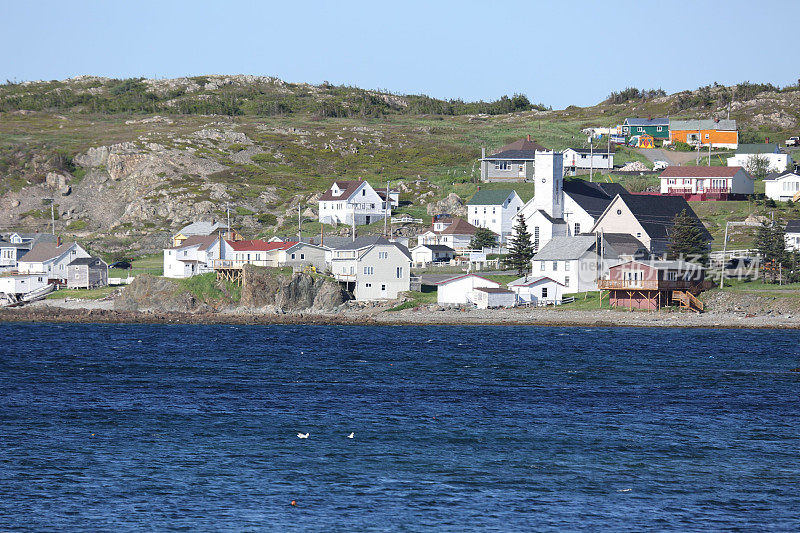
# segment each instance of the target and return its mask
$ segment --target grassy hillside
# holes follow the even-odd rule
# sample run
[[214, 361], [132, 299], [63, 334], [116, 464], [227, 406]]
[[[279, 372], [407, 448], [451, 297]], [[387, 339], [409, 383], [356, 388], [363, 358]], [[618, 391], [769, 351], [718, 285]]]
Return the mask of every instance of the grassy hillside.
[[[50, 222], [49, 197], [56, 205], [56, 228], [63, 234], [76, 237], [112, 257], [157, 251], [173, 228], [201, 215], [223, 218], [229, 205], [234, 223], [248, 235], [296, 234], [297, 205], [315, 207], [314, 194], [322, 192], [334, 178], [365, 179], [378, 186], [405, 184], [400, 211], [428, 220], [427, 204], [454, 192], [466, 200], [477, 190], [481, 147], [491, 151], [528, 134], [552, 150], [586, 145], [583, 127], [616, 125], [627, 116], [670, 115], [706, 117], [727, 113], [726, 88], [713, 87], [665, 96], [654, 94], [619, 96], [592, 107], [549, 111], [518, 96], [487, 102], [466, 103], [327, 85], [288, 84], [274, 78], [211, 76], [173, 80], [114, 80], [85, 77], [71, 80], [0, 85], [0, 229], [45, 229]], [[743, 138], [779, 140], [796, 132], [800, 93], [794, 88], [740, 86], [730, 114], [740, 121]], [[767, 212], [763, 205], [697, 205], [697, 212], [720, 237], [726, 216], [741, 219], [750, 212]], [[86, 153], [92, 148], [122, 146], [114, 162], [86, 164]], [[64, 175], [71, 188], [65, 197], [46, 175], [54, 172]], [[614, 159], [618, 162], [647, 160], [635, 151], [622, 148]], [[652, 178], [627, 178], [623, 184], [635, 190], [654, 184]], [[525, 200], [533, 196], [533, 183], [514, 185]], [[304, 232], [319, 233], [319, 224], [311, 220], [303, 221]], [[794, 216], [788, 208], [778, 216]]]

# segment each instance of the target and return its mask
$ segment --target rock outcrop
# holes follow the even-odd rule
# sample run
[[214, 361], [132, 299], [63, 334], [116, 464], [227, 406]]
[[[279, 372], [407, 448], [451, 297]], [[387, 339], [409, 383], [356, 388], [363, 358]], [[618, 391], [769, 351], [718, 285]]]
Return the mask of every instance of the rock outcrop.
[[450, 193], [447, 197], [439, 201], [431, 203], [427, 205], [427, 215], [433, 215], [446, 213], [448, 214], [461, 217], [466, 216], [467, 210], [462, 199], [456, 193]]

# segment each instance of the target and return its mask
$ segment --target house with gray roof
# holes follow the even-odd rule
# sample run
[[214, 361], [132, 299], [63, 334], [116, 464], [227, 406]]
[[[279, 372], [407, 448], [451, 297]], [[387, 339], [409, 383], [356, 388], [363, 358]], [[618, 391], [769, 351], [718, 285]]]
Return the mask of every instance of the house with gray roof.
[[576, 236], [555, 236], [533, 256], [531, 275], [539, 277], [547, 277], [561, 284], [565, 294], [597, 290], [597, 281], [608, 269], [611, 265], [619, 262], [619, 256], [612, 247], [602, 245], [599, 235], [580, 235]]
[[706, 119], [676, 120], [672, 119], [670, 123], [670, 143], [682, 142], [692, 145], [710, 146], [714, 148], [738, 148], [738, 132], [736, 120], [730, 119]]
[[656, 118], [626, 118], [620, 128], [622, 134], [627, 138], [632, 136], [645, 134], [650, 135], [657, 140], [665, 140], [669, 138], [670, 123], [670, 119], [666, 117], [660, 117]]
[[386, 189], [380, 195], [368, 182], [360, 180], [335, 180], [329, 189], [322, 194], [318, 201], [318, 215], [320, 223], [329, 224], [366, 225], [382, 220], [391, 215], [392, 206], [397, 204], [398, 197], [396, 192], [390, 191], [390, 202], [386, 203]]
[[504, 146], [494, 153], [488, 156], [483, 152], [480, 160], [481, 176], [481, 182], [519, 182], [532, 180], [534, 175], [536, 152], [548, 150], [529, 136]]
[[89, 289], [108, 285], [108, 265], [102, 259], [94, 257], [83, 257], [76, 259], [69, 263], [67, 271], [67, 287], [71, 289]]
[[62, 243], [59, 238], [56, 242], [39, 242], [18, 261], [17, 269], [22, 274], [46, 274], [48, 280], [66, 284], [68, 275], [68, 265], [73, 261], [80, 258], [87, 258], [91, 255], [76, 242]]
[[476, 227], [486, 228], [500, 236], [501, 243], [505, 243], [511, 235], [515, 218], [519, 213], [524, 203], [516, 191], [508, 189], [480, 189], [467, 203], [467, 214], [469, 223]]
[[413, 259], [408, 249], [403, 245], [380, 236], [359, 236], [350, 242], [333, 248], [330, 253], [329, 267], [332, 274], [348, 292], [352, 294], [356, 300], [371, 300], [396, 299], [401, 292], [410, 291], [410, 272]]
[[181, 228], [172, 238], [172, 247], [180, 246], [184, 241], [190, 237], [195, 236], [205, 237], [212, 236], [222, 236], [223, 238], [234, 239], [236, 237], [230, 234], [230, 228], [224, 223], [212, 221], [197, 221]]
[[727, 158], [727, 167], [734, 167], [738, 166], [747, 169], [752, 168], [753, 162], [755, 158], [766, 160], [768, 172], [784, 172], [791, 171], [794, 167], [794, 162], [790, 154], [784, 153], [776, 143], [756, 143], [754, 144], [739, 144], [735, 155], [731, 157]]
[[0, 272], [7, 271], [16, 270], [18, 262], [36, 243], [43, 242], [56, 243], [57, 236], [47, 233], [29, 233], [13, 232], [0, 237]]

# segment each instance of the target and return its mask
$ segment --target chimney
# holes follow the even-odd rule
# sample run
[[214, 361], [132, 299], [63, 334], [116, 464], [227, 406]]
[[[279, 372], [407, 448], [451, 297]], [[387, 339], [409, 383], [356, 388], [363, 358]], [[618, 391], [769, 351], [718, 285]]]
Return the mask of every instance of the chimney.
[[56, 243], [57, 247], [61, 247], [62, 243], [60, 234], [58, 237], [57, 235], [57, 239]]
[[482, 147], [482, 150], [481, 155], [482, 159], [485, 159], [486, 155], [486, 151], [485, 147]]
[[530, 142], [531, 142], [531, 136], [529, 133], [527, 136], [527, 141]]

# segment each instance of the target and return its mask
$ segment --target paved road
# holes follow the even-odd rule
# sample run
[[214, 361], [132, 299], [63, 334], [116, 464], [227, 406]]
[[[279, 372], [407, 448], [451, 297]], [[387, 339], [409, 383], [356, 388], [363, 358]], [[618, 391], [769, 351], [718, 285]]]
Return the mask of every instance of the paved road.
[[[697, 151], [687, 152], [680, 152], [662, 149], [651, 149], [637, 148], [636, 150], [650, 161], [663, 160], [674, 166], [681, 166], [691, 161], [695, 161], [697, 157]], [[701, 152], [701, 157], [707, 157], [709, 151], [705, 150]], [[713, 156], [722, 152], [712, 152], [712, 156]]]

